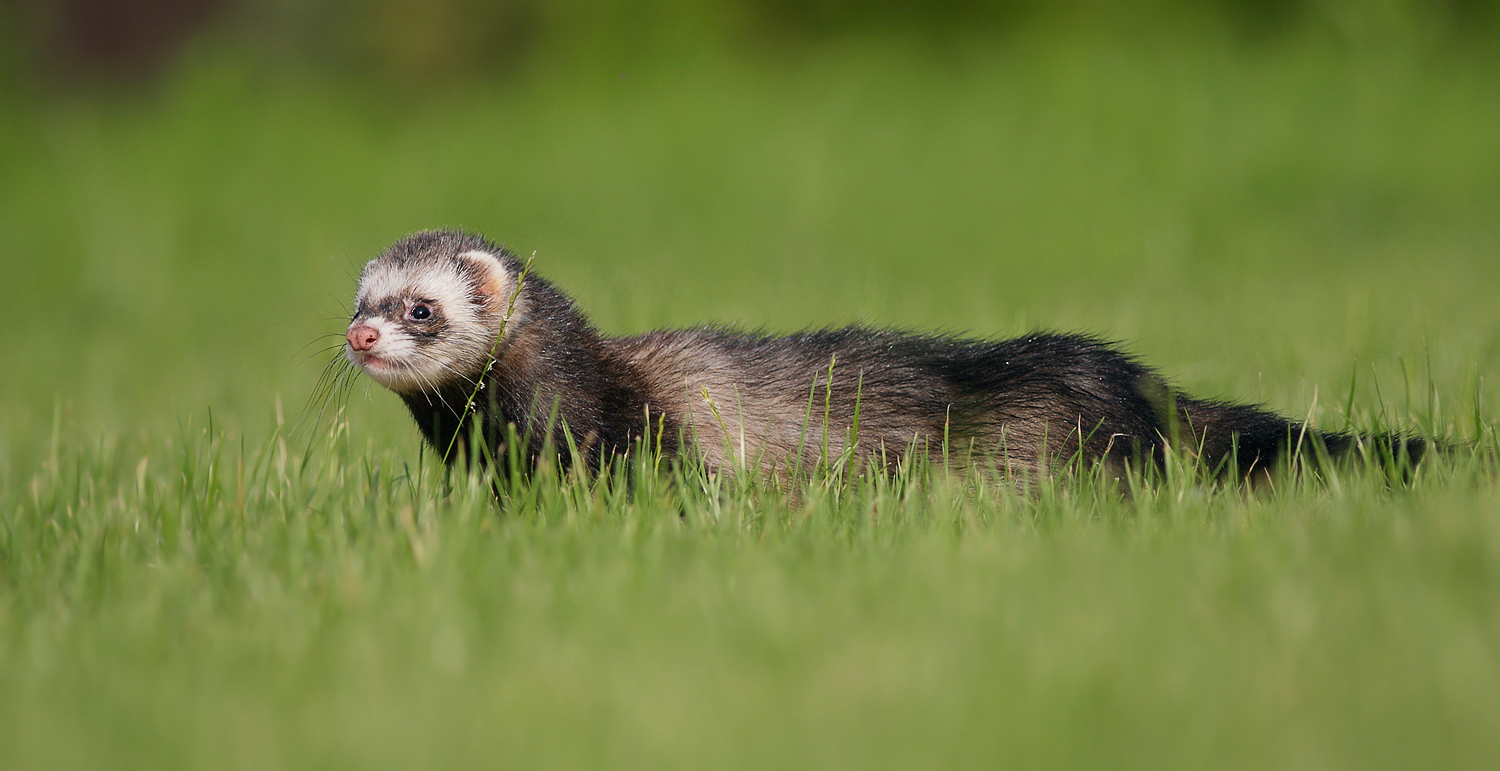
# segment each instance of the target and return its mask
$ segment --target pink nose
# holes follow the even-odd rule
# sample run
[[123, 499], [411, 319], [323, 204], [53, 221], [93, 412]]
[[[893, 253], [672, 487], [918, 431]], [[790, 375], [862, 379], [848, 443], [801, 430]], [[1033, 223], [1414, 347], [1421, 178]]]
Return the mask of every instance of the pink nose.
[[360, 325], [350, 327], [345, 337], [351, 349], [355, 351], [367, 351], [373, 348], [380, 338], [379, 332], [372, 327]]

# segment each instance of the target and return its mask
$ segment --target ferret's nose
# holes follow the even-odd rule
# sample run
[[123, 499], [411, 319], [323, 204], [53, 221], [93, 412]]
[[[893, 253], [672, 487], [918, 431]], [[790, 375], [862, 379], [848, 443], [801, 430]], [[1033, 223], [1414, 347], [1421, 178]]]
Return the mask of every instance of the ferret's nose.
[[350, 327], [345, 337], [351, 349], [355, 351], [367, 351], [373, 348], [380, 338], [379, 332], [372, 327], [360, 325]]

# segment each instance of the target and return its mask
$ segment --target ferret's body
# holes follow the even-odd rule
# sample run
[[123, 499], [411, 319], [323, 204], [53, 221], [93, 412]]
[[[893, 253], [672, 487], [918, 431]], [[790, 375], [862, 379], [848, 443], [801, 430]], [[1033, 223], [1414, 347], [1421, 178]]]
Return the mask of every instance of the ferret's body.
[[[1320, 433], [1256, 407], [1192, 399], [1171, 389], [1157, 374], [1097, 339], [1074, 335], [1040, 334], [1004, 341], [978, 341], [859, 327], [775, 337], [715, 328], [661, 331], [628, 337], [601, 337], [568, 297], [499, 248], [472, 234], [434, 230], [410, 236], [364, 267], [345, 349], [350, 360], [403, 399], [430, 443], [452, 463], [463, 456], [471, 421], [490, 453], [505, 453], [509, 425], [532, 464], [550, 446], [564, 464], [581, 462], [594, 469], [644, 440], [666, 454], [697, 453], [708, 468], [726, 471], [749, 468], [768, 475], [813, 464], [851, 449], [857, 466], [892, 466], [913, 452], [1027, 474], [1046, 473], [1076, 458], [1121, 467], [1129, 463], [1160, 464], [1169, 446], [1198, 458], [1211, 473], [1245, 478], [1277, 465], [1291, 446], [1317, 447], [1336, 457], [1357, 444], [1349, 434]], [[1390, 453], [1420, 456], [1422, 443], [1385, 437], [1373, 441]]]

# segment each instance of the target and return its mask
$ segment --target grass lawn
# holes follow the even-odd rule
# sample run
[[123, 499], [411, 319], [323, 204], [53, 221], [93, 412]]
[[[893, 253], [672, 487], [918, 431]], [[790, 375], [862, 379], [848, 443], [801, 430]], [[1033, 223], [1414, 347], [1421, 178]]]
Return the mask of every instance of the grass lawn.
[[[1500, 390], [1500, 61], [1482, 51], [1365, 50], [1297, 41], [1259, 48], [1042, 39], [935, 51], [853, 40], [773, 61], [707, 60], [688, 68], [546, 73], [391, 102], [343, 84], [258, 71], [234, 56], [203, 52], [158, 89], [128, 98], [9, 98], [17, 119], [0, 122], [0, 269], [11, 303], [0, 363], [0, 767], [801, 767], [1484, 768], [1500, 757], [1500, 487], [1496, 484]], [[334, 418], [305, 417], [314, 379], [340, 339], [358, 266], [406, 231], [467, 226], [529, 255], [610, 333], [714, 321], [777, 331], [856, 322], [1004, 337], [1037, 328], [1096, 331], [1119, 340], [1193, 394], [1261, 403], [1336, 429], [1397, 430], [1443, 437], [1454, 445], [1402, 488], [1359, 470], [1251, 495], [1174, 479], [1126, 497], [1067, 479], [1024, 498], [977, 478], [815, 480], [797, 495], [668, 471], [641, 474], [635, 490], [543, 474], [494, 507], [482, 481], [443, 477], [392, 394], [360, 384]]]

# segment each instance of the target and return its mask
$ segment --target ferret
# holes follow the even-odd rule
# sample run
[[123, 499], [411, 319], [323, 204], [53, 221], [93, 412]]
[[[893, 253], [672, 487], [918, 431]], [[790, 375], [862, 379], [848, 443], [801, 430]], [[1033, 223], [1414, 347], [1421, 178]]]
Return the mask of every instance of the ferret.
[[1111, 344], [1083, 334], [1036, 333], [1009, 340], [982, 340], [853, 326], [778, 336], [710, 326], [615, 337], [601, 335], [569, 297], [506, 250], [477, 235], [444, 230], [411, 234], [363, 267], [343, 350], [348, 362], [401, 397], [426, 439], [448, 464], [463, 463], [478, 446], [483, 464], [520, 451], [529, 470], [547, 455], [566, 468], [580, 463], [595, 472], [641, 447], [678, 459], [693, 455], [709, 473], [785, 474], [842, 456], [861, 469], [892, 469], [921, 455], [934, 462], [996, 467], [1017, 474], [1048, 475], [1079, 461], [1112, 469], [1163, 468], [1169, 452], [1181, 452], [1215, 478], [1250, 480], [1298, 457], [1336, 458], [1354, 452], [1414, 462], [1424, 454], [1423, 440], [1319, 431], [1259, 407], [1190, 397]]

